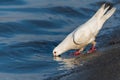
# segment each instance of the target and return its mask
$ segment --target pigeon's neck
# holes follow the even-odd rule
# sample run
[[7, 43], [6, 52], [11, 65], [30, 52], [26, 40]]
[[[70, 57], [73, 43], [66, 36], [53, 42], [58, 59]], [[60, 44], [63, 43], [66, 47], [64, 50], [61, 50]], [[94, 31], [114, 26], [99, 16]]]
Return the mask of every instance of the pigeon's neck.
[[70, 43], [68, 44], [66, 41], [64, 42], [65, 41], [61, 42], [61, 44], [57, 45], [60, 47], [58, 48], [62, 48], [60, 49], [64, 52], [70, 49], [70, 45], [69, 47]]

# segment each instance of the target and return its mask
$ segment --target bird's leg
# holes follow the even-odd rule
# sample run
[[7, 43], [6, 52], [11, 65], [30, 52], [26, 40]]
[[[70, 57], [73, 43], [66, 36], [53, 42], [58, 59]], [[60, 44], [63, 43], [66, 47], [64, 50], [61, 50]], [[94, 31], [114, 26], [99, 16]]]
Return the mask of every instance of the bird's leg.
[[83, 48], [80, 49], [75, 52], [74, 51], [74, 56], [77, 56], [81, 54], [81, 52], [85, 49]]
[[92, 52], [96, 51], [95, 45], [96, 47], [96, 42], [94, 40], [92, 43], [92, 46], [88, 52], [89, 53], [94, 53]]

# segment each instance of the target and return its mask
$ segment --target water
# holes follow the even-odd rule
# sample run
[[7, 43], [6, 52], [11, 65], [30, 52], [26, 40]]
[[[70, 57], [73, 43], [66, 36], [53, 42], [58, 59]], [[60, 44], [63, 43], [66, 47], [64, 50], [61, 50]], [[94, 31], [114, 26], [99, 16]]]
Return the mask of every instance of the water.
[[[53, 48], [62, 40], [64, 39], [64, 37], [79, 25], [83, 23], [91, 17], [104, 1], [105, 0], [91, 0], [93, 1], [85, 0], [68, 0], [70, 1], [64, 0], [12, 0], [0, 0], [0, 79], [3, 80], [23, 80], [21, 79], [28, 80], [41, 80], [46, 79], [52, 76], [56, 76], [57, 75], [66, 73], [66, 71], [75, 67], [75, 66], [77, 66], [70, 62], [72, 58], [68, 57], [67, 53], [63, 55], [63, 58], [56, 58], [58, 59], [53, 58], [52, 53]], [[107, 42], [108, 39], [103, 36], [106, 35], [111, 34], [113, 30], [118, 28], [119, 26], [119, 22], [120, 18], [119, 14], [120, 10], [120, 4], [119, 0], [106, 0], [106, 1], [114, 4], [117, 8], [116, 14], [110, 18], [104, 26], [98, 37], [98, 44], [102, 44], [102, 42]]]

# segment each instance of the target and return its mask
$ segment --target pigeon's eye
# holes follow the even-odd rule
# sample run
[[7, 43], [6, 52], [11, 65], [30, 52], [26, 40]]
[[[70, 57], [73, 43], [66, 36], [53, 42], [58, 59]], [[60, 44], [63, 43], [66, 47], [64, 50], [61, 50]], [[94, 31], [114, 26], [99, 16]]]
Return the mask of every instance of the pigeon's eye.
[[54, 54], [58, 53], [56, 52], [55, 50]]

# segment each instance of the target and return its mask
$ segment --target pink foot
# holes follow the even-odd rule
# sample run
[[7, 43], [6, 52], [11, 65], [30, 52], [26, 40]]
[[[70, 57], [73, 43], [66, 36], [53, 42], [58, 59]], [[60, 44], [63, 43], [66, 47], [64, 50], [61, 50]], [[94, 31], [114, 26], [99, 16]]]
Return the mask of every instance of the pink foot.
[[97, 48], [93, 47], [86, 53], [92, 53], [96, 51], [96, 49]]
[[74, 51], [74, 56], [76, 56], [80, 55], [80, 51], [78, 49], [75, 53]]

